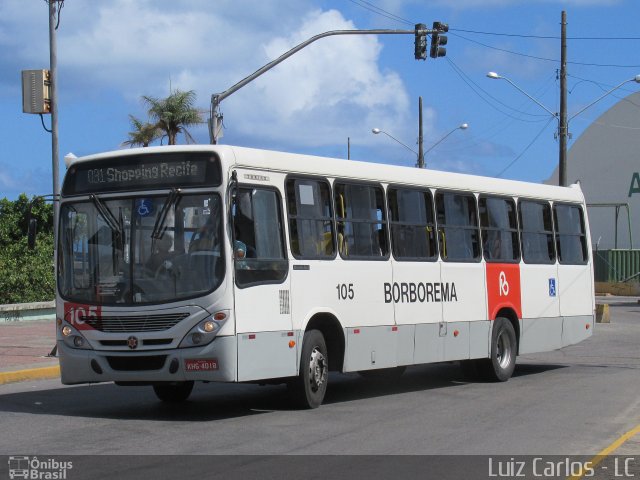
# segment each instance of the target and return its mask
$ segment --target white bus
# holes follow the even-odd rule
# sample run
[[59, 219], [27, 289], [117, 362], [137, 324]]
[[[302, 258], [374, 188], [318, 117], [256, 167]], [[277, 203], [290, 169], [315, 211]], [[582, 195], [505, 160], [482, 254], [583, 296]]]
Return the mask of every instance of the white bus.
[[62, 189], [57, 254], [57, 340], [63, 384], [113, 381], [120, 385], [151, 385], [161, 400], [177, 402], [188, 399], [195, 381], [286, 383], [300, 406], [314, 408], [323, 402], [330, 371], [390, 376], [401, 374], [407, 365], [460, 360], [465, 374], [505, 382], [513, 373], [517, 354], [548, 351], [582, 341], [593, 332], [595, 306], [590, 242], [584, 197], [578, 184], [565, 188], [475, 176], [227, 146], [175, 146], [111, 152], [79, 158], [68, 168]]

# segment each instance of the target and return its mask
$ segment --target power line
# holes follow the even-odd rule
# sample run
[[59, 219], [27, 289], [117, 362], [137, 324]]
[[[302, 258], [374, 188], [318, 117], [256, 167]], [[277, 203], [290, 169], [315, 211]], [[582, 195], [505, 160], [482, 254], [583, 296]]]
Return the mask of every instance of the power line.
[[[503, 133], [515, 123], [515, 120], [505, 117], [505, 118], [492, 124], [483, 130], [478, 131], [477, 134], [474, 128], [475, 138], [464, 140], [451, 141], [440, 151], [448, 153], [462, 151], [481, 144], [486, 141], [490, 140], [498, 135]], [[544, 83], [534, 94], [535, 96], [543, 95], [553, 84], [552, 80], [556, 75], [554, 71], [547, 79]], [[526, 99], [521, 106], [522, 106], [530, 100]]]
[[411, 25], [415, 23], [410, 21], [378, 7], [372, 3], [365, 0], [348, 0], [352, 3], [362, 8], [396, 22]]
[[[537, 56], [497, 47], [480, 42], [455, 33], [453, 32], [460, 32], [483, 35], [523, 38], [545, 39], [558, 40], [560, 36], [551, 36], [527, 34], [522, 34], [498, 32], [488, 32], [475, 30], [450, 28], [451, 35], [487, 48], [515, 55], [542, 61], [559, 63], [558, 59]], [[385, 10], [366, 0], [348, 0], [353, 4], [379, 15], [394, 21], [410, 25], [413, 25], [413, 22]], [[567, 61], [567, 64], [582, 66], [613, 68], [640, 68], [640, 65], [630, 64], [604, 64], [585, 62]], [[586, 40], [635, 41], [640, 40], [640, 37], [567, 37], [568, 40]]]
[[[454, 28], [450, 28], [450, 31], [455, 31], [476, 34], [494, 36], [501, 36], [523, 38], [545, 39], [560, 40], [561, 36], [551, 36], [528, 34], [505, 33], [501, 32], [489, 32], [465, 29]], [[636, 41], [640, 40], [640, 37], [567, 37], [567, 40], [605, 41]]]
[[[567, 75], [578, 80], [579, 80], [569, 91], [571, 94], [573, 90], [579, 83], [586, 82], [594, 84], [604, 92], [609, 90], [615, 86], [605, 83], [598, 82], [590, 79], [583, 78], [573, 75], [569, 74]], [[609, 95], [616, 98], [621, 101], [628, 103], [640, 109], [640, 105], [628, 98], [617, 95], [618, 94], [614, 92]], [[625, 88], [620, 88], [620, 90], [632, 93], [636, 91]]]
[[450, 31], [454, 31], [459, 32], [477, 34], [483, 35], [512, 37], [523, 38], [550, 39], [556, 40], [561, 38], [558, 36], [548, 36], [525, 34], [506, 33], [492, 32], [488, 32], [472, 30], [456, 28], [450, 28]]
[[[544, 61], [559, 63], [561, 60], [549, 58], [531, 55], [497, 47], [480, 42], [455, 33], [450, 34], [472, 43], [474, 43], [487, 48], [515, 55], [534, 59]], [[640, 65], [608, 64], [603, 64], [571, 61], [567, 61], [568, 64], [583, 66], [618, 68], [640, 68]]]
[[526, 54], [523, 53], [497, 47], [480, 42], [455, 33], [451, 33], [452, 35], [472, 43], [491, 49], [519, 56], [521, 56], [538, 60], [554, 62], [555, 63], [559, 63], [559, 59], [554, 59]]
[[[485, 96], [511, 110], [518, 113], [534, 117], [546, 117], [547, 115], [532, 114], [530, 113], [521, 111], [506, 104], [491, 94], [481, 87], [471, 78], [448, 56], [444, 59], [446, 59], [454, 71], [472, 91], [482, 99], [486, 103], [499, 112], [516, 120], [529, 123], [536, 123], [544, 120], [527, 120], [513, 115], [498, 108], [494, 103], [489, 101]], [[478, 90], [485, 94], [484, 96], [478, 92]]]
[[549, 120], [533, 139], [517, 157], [513, 160], [501, 171], [495, 177], [500, 177], [523, 156], [526, 152], [538, 139], [546, 129], [550, 123], [555, 119], [552, 116]]

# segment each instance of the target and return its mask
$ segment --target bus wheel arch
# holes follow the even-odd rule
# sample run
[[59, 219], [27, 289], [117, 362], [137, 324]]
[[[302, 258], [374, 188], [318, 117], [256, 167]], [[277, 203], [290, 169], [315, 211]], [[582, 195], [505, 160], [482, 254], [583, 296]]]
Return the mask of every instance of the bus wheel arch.
[[333, 315], [329, 313], [317, 313], [309, 319], [305, 329], [305, 333], [311, 330], [318, 330], [323, 335], [326, 345], [330, 371], [337, 371], [342, 372], [344, 363], [345, 347], [345, 337], [343, 328], [338, 319]]
[[516, 341], [516, 355], [520, 354], [519, 353], [519, 349], [521, 340], [521, 335], [520, 322], [518, 316], [515, 311], [511, 308], [502, 308], [497, 314], [494, 322], [499, 318], [505, 318], [511, 323], [515, 333]]
[[287, 383], [287, 387], [292, 400], [297, 407], [305, 409], [309, 409], [318, 408], [323, 402], [327, 387], [328, 379], [328, 367], [327, 363], [328, 357], [327, 349], [323, 334], [318, 329], [307, 329], [304, 334], [304, 339], [302, 345], [300, 363], [300, 370], [298, 376]]
[[480, 364], [480, 369], [486, 381], [503, 382], [508, 380], [512, 375], [515, 368], [517, 352], [517, 338], [513, 324], [508, 318], [499, 316], [493, 322], [493, 326], [491, 334], [491, 349], [489, 358], [483, 360]]

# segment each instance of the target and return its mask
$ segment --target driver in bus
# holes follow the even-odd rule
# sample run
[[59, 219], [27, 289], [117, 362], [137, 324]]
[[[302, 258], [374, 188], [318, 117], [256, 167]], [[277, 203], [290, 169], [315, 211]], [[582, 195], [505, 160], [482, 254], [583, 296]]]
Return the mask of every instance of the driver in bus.
[[153, 248], [146, 265], [147, 268], [157, 275], [164, 269], [169, 272], [173, 265], [171, 260], [174, 256], [174, 252], [172, 250], [173, 244], [173, 240], [171, 236], [165, 234], [161, 237], [153, 240]]

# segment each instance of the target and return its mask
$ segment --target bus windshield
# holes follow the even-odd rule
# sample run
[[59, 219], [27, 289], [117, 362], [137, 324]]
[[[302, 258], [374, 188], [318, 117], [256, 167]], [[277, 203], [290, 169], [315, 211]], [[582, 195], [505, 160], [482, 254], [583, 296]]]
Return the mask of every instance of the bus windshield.
[[61, 208], [60, 218], [58, 266], [58, 282], [61, 297], [76, 302], [122, 305], [162, 303], [200, 296], [211, 292], [221, 284], [224, 274], [224, 258], [222, 254], [222, 212], [220, 195], [214, 194], [185, 194], [173, 189], [168, 195], [107, 199], [92, 195], [89, 200], [65, 203]]

